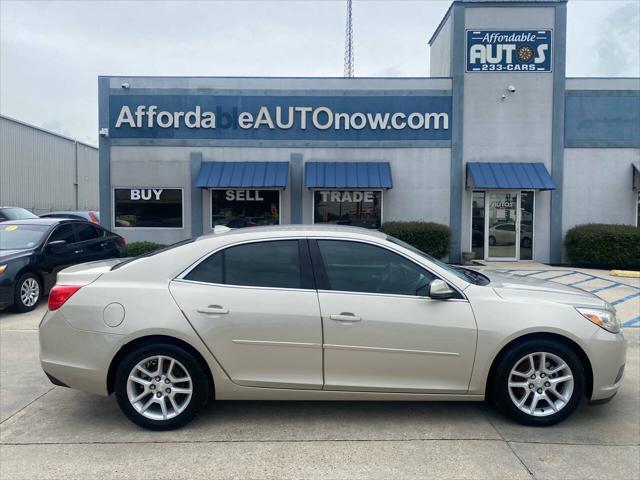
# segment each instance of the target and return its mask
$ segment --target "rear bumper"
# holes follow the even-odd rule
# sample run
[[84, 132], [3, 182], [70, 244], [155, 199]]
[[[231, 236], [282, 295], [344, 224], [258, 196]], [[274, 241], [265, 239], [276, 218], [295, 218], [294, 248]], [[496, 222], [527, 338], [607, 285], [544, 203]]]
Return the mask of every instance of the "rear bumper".
[[60, 384], [74, 389], [106, 396], [107, 392], [107, 376], [110, 362], [122, 336], [97, 332], [91, 332], [74, 328], [68, 323], [61, 311], [57, 310], [45, 314], [39, 329], [40, 351], [40, 359], [41, 367], [54, 384]]

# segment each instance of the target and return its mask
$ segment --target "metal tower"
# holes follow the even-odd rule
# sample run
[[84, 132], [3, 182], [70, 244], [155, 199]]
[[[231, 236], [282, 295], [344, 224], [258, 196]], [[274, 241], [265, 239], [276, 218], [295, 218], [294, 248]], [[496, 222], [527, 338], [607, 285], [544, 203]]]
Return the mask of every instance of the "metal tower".
[[345, 35], [345, 43], [344, 66], [344, 77], [350, 78], [354, 76], [354, 63], [353, 40], [352, 10], [352, 0], [347, 0], [347, 13]]

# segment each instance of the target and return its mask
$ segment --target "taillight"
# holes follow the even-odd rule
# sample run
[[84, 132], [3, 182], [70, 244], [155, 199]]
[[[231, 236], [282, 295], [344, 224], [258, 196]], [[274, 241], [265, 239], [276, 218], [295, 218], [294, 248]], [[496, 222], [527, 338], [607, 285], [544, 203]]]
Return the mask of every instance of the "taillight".
[[118, 236], [117, 239], [118, 244], [124, 249], [126, 246], [126, 242], [124, 238], [120, 236]]
[[89, 210], [88, 215], [90, 219], [93, 223], [99, 224], [99, 221], [92, 211], [90, 211]]
[[62, 285], [55, 285], [51, 290], [49, 294], [48, 303], [48, 308], [50, 311], [54, 311], [58, 309], [74, 294], [81, 288], [80, 286]]

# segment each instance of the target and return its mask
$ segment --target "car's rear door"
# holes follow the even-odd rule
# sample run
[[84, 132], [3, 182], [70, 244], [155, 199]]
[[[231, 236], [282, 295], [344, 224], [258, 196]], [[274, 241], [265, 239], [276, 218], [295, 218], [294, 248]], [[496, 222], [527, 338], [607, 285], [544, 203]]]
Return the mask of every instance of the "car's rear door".
[[104, 259], [109, 257], [108, 242], [104, 235], [104, 230], [87, 221], [78, 221], [74, 223], [78, 239], [78, 248], [81, 252], [80, 254], [81, 258], [80, 262], [86, 262]]
[[477, 327], [470, 305], [462, 295], [449, 300], [435, 300], [426, 296], [428, 284], [436, 275], [409, 259], [387, 248], [363, 242], [324, 239], [310, 240], [323, 324], [325, 390], [378, 391], [463, 394], [467, 392], [475, 355]]
[[230, 246], [214, 253], [171, 283], [170, 290], [177, 303], [233, 382], [248, 386], [314, 389], [322, 389], [322, 335], [319, 306], [314, 283], [307, 243], [305, 239], [284, 239], [248, 242]]

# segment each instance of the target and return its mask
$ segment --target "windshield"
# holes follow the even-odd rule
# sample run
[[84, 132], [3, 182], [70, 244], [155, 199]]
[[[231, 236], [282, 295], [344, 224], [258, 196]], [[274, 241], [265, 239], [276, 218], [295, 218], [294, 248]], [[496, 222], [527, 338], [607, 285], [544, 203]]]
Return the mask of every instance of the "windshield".
[[2, 223], [0, 226], [0, 250], [19, 250], [32, 248], [38, 245], [49, 228], [47, 225], [37, 225], [21, 224], [19, 225], [7, 223]]
[[441, 261], [403, 241], [391, 236], [387, 236], [387, 240], [395, 244], [399, 245], [424, 258], [434, 263], [441, 268], [454, 275], [468, 282], [480, 285], [485, 285], [489, 283], [489, 279], [485, 276], [476, 271], [460, 267], [455, 267]]
[[17, 207], [13, 207], [9, 208], [2, 208], [2, 214], [6, 219], [11, 220], [17, 220], [38, 218], [39, 217], [25, 209]]

